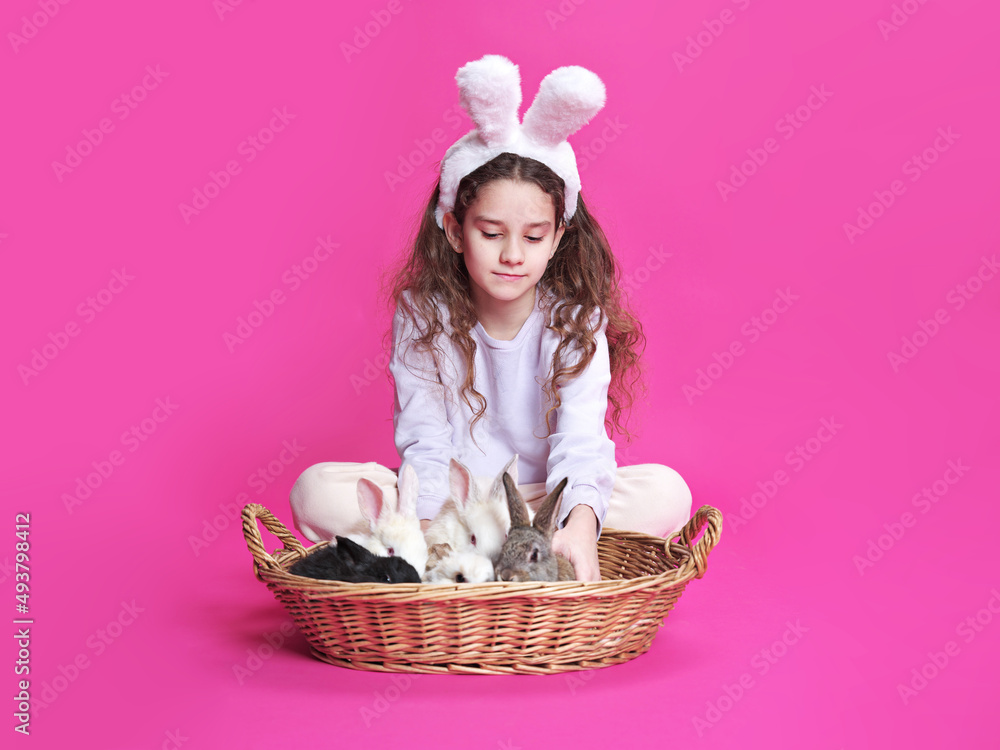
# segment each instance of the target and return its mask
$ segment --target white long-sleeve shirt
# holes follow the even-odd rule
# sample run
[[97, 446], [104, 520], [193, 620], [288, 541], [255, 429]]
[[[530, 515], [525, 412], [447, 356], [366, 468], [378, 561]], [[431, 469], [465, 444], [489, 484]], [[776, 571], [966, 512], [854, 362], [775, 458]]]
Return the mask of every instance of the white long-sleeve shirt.
[[[475, 443], [468, 430], [474, 414], [459, 394], [466, 373], [461, 354], [446, 335], [437, 337], [441, 352], [419, 352], [412, 346], [413, 324], [398, 308], [393, 319], [393, 351], [389, 366], [395, 381], [394, 429], [396, 446], [402, 460], [399, 472], [409, 463], [416, 469], [419, 485], [417, 508], [419, 518], [433, 518], [449, 494], [448, 470], [450, 457], [458, 458], [476, 476], [494, 478], [514, 453], [518, 454], [518, 484], [544, 482], [548, 493], [565, 477], [569, 477], [558, 518], [559, 528], [576, 504], [590, 505], [602, 529], [616, 475], [615, 448], [604, 426], [611, 369], [604, 322], [595, 335], [596, 351], [586, 370], [560, 388], [561, 406], [553, 412], [553, 433], [546, 438], [545, 409], [542, 387], [549, 375], [560, 335], [546, 327], [542, 288], [538, 286], [535, 307], [513, 340], [494, 340], [478, 322], [470, 332], [476, 343], [474, 387], [487, 401], [486, 413], [474, 429]], [[446, 307], [439, 312], [447, 332], [451, 328]]]

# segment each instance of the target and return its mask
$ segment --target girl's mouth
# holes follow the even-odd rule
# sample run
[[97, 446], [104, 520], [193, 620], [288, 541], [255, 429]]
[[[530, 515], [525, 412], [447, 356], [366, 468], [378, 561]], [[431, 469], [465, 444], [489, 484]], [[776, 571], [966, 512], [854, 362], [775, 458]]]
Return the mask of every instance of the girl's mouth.
[[496, 276], [502, 280], [507, 281], [515, 281], [523, 277], [523, 275], [506, 274], [494, 272]]

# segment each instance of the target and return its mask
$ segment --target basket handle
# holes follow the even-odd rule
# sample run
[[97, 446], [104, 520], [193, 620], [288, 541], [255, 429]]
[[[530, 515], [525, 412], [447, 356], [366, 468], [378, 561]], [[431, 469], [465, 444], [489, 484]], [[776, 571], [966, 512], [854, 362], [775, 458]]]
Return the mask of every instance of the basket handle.
[[[707, 556], [718, 542], [721, 535], [722, 523], [722, 515], [720, 511], [710, 505], [703, 505], [689, 520], [681, 530], [671, 535], [667, 541], [666, 546], [669, 555], [669, 544], [678, 536], [680, 543], [691, 551], [693, 563], [697, 571], [695, 578], [702, 578], [707, 568]], [[691, 542], [704, 528], [704, 534], [692, 548]]]
[[272, 555], [266, 552], [257, 522], [258, 517], [268, 530], [282, 541], [285, 550], [290, 550], [304, 554], [305, 548], [271, 512], [263, 506], [255, 503], [248, 503], [242, 511], [242, 524], [244, 537], [248, 548], [254, 559], [254, 575], [263, 582], [260, 573], [261, 567], [276, 570], [281, 568]]

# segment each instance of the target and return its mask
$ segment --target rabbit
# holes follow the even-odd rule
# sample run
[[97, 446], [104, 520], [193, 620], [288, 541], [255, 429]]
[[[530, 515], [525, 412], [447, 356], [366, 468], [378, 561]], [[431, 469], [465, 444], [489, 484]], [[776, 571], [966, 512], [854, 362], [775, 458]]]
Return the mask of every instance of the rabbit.
[[503, 477], [511, 521], [511, 528], [495, 566], [495, 580], [516, 582], [533, 581], [569, 581], [576, 580], [575, 570], [571, 562], [561, 555], [553, 553], [551, 543], [557, 521], [559, 502], [568, 480], [564, 478], [539, 506], [533, 521], [529, 523], [527, 507], [510, 476], [506, 473]]
[[454, 552], [472, 550], [494, 561], [499, 553], [510, 527], [510, 517], [507, 509], [502, 481], [503, 474], [512, 474], [516, 483], [517, 471], [517, 455], [515, 454], [498, 475], [485, 498], [469, 469], [455, 459], [451, 459], [449, 469], [450, 497], [445, 502], [424, 534], [428, 546], [436, 544], [449, 544]]
[[449, 543], [439, 543], [430, 546], [427, 567], [422, 579], [425, 583], [481, 583], [495, 580], [492, 560], [472, 550], [455, 552]]
[[406, 583], [421, 583], [420, 577], [415, 568], [401, 557], [383, 557], [374, 555], [362, 546], [345, 537], [336, 536], [336, 546], [328, 544], [290, 566], [289, 572], [295, 575], [311, 578], [351, 582]]
[[389, 557], [398, 556], [403, 558], [418, 571], [424, 570], [427, 563], [427, 547], [416, 512], [416, 503], [419, 487], [415, 469], [408, 464], [402, 471], [398, 481], [398, 499], [396, 504], [385, 501], [383, 491], [374, 482], [363, 478], [358, 480], [357, 491], [359, 508], [368, 528], [368, 533], [357, 533], [345, 535], [351, 540], [363, 546], [374, 554]]

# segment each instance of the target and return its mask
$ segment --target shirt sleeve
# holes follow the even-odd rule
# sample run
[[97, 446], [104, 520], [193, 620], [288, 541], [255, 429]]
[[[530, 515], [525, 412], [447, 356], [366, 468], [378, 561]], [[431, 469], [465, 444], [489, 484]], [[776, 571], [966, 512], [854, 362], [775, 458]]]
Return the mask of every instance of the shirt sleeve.
[[568, 477], [569, 481], [562, 499], [558, 525], [561, 529], [572, 509], [580, 504], [590, 505], [598, 519], [598, 535], [602, 530], [616, 476], [615, 445], [606, 432], [605, 421], [608, 403], [607, 396], [611, 378], [605, 319], [595, 334], [596, 351], [587, 368], [574, 379], [561, 386], [559, 390], [561, 402], [556, 411], [556, 429], [549, 437], [549, 454], [547, 464], [547, 492], [551, 492], [563, 477]]
[[433, 353], [417, 350], [413, 343], [415, 327], [412, 321], [398, 306], [393, 321], [393, 348], [389, 367], [395, 382], [394, 420], [394, 437], [397, 450], [401, 458], [400, 475], [407, 464], [412, 465], [417, 474], [419, 489], [416, 507], [418, 519], [432, 519], [448, 497], [449, 490], [448, 473], [452, 442], [452, 427], [448, 419], [444, 389]]

